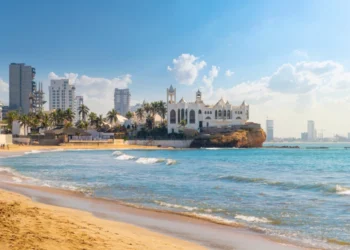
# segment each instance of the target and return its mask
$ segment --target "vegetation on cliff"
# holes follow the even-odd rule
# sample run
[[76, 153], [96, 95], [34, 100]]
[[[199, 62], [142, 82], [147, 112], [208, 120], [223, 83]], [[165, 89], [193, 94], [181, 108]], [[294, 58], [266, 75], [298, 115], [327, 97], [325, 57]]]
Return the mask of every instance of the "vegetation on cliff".
[[206, 138], [201, 137], [197, 138], [192, 142], [190, 146], [191, 148], [210, 147], [233, 147], [242, 148], [261, 147], [266, 139], [266, 134], [263, 129], [251, 129], [247, 130], [238, 130], [234, 132], [216, 134], [209, 136]]

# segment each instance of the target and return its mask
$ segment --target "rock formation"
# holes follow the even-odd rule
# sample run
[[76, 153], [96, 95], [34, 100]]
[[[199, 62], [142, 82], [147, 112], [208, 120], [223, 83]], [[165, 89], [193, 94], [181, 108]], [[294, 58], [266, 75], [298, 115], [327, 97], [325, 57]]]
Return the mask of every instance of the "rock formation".
[[222, 147], [220, 148], [228, 147], [247, 148], [258, 147], [262, 147], [262, 146], [266, 139], [266, 134], [263, 129], [248, 129], [246, 130], [238, 130], [233, 132], [223, 133], [216, 134], [205, 137], [199, 137], [193, 140], [190, 146], [191, 148], [210, 147]]

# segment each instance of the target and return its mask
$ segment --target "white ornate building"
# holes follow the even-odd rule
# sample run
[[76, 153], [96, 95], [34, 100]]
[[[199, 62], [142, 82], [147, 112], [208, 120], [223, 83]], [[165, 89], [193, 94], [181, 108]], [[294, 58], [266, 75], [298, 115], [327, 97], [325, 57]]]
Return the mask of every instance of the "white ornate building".
[[225, 102], [222, 98], [214, 105], [206, 105], [203, 101], [201, 92], [197, 90], [195, 102], [186, 102], [183, 98], [178, 102], [176, 102], [176, 89], [171, 86], [167, 90], [167, 115], [168, 133], [177, 132], [179, 131], [180, 123], [184, 119], [187, 123], [186, 128], [198, 130], [201, 128], [205, 128], [216, 127], [214, 128], [230, 127], [234, 125], [245, 125], [249, 118], [249, 106], [244, 102], [239, 106], [233, 106], [227, 101]]

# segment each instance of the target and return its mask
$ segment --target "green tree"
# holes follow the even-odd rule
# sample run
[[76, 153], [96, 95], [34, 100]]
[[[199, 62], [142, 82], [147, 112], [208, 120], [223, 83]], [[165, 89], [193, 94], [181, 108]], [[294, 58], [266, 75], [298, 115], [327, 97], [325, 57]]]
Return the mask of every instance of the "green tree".
[[151, 105], [148, 103], [144, 101], [142, 105], [142, 108], [148, 115], [151, 109]]
[[96, 125], [97, 114], [93, 112], [89, 113], [88, 119], [90, 126], [92, 126]]
[[118, 112], [114, 109], [113, 109], [107, 113], [107, 119], [112, 125], [112, 123], [116, 123], [118, 120], [118, 116], [117, 118]]
[[130, 120], [130, 119], [134, 117], [134, 113], [133, 113], [129, 111], [127, 112], [125, 117]]
[[82, 104], [78, 109], [79, 117], [80, 115], [82, 116], [82, 120], [85, 121], [86, 121], [86, 118], [90, 110], [86, 105]]
[[64, 116], [65, 120], [66, 120], [70, 123], [72, 123], [75, 117], [75, 115], [71, 109], [69, 107], [68, 109], [64, 111]]
[[8, 129], [12, 130], [12, 125], [13, 121], [18, 120], [19, 116], [18, 112], [16, 111], [9, 111], [7, 114], [7, 125]]
[[103, 125], [103, 123], [105, 119], [104, 119], [102, 114], [101, 114], [97, 117], [96, 122], [96, 127], [97, 129], [101, 129]]
[[88, 122], [81, 120], [80, 120], [76, 123], [76, 127], [80, 129], [87, 129], [89, 124], [88, 123]]
[[136, 116], [139, 121], [142, 121], [144, 117], [144, 112], [143, 108], [138, 108], [135, 113], [136, 113]]
[[159, 101], [158, 104], [157, 109], [158, 107], [157, 112], [161, 117], [164, 122], [165, 116], [166, 118], [167, 110], [166, 103], [162, 101]]

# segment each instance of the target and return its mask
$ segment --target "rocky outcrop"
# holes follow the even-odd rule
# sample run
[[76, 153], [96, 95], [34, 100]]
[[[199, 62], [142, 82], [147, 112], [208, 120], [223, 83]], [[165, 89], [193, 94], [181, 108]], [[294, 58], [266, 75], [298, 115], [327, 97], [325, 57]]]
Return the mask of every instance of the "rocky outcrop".
[[262, 147], [262, 146], [266, 139], [266, 134], [263, 129], [250, 129], [246, 130], [239, 130], [232, 132], [226, 133], [222, 133], [211, 135], [207, 137], [199, 137], [193, 140], [190, 146], [191, 148], [210, 147], [223, 147], [221, 148], [228, 147], [247, 148], [258, 147]]

